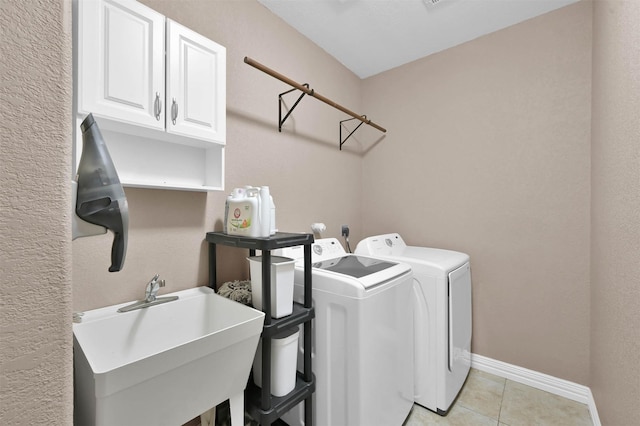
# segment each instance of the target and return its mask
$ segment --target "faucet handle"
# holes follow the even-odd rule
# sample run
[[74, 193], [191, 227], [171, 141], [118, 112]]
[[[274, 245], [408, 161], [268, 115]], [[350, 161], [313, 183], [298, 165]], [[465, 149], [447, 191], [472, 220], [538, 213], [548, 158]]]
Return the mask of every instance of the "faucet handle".
[[165, 280], [159, 280], [159, 274], [156, 274], [146, 286], [145, 291], [145, 300], [148, 302], [154, 301], [157, 293], [160, 287], [165, 287]]

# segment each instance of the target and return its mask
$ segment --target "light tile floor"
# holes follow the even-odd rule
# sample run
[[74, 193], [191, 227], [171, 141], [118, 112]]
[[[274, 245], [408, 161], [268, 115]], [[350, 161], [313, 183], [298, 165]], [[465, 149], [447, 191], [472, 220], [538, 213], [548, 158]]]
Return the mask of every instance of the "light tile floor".
[[[428, 426], [432, 425], [463, 426], [593, 426], [588, 407], [584, 404], [580, 403], [478, 370], [472, 369], [461, 392], [447, 416], [440, 416], [415, 403], [403, 426]], [[230, 426], [228, 404], [216, 418], [216, 426]], [[244, 418], [246, 426], [258, 426], [248, 415]], [[197, 418], [183, 426], [200, 426], [200, 419]]]
[[415, 404], [403, 426], [445, 425], [454, 426], [482, 426], [486, 425], [501, 426], [592, 426], [592, 421], [587, 405], [580, 403], [506, 379], [477, 370], [472, 369], [461, 392], [447, 416], [442, 417], [420, 406]]

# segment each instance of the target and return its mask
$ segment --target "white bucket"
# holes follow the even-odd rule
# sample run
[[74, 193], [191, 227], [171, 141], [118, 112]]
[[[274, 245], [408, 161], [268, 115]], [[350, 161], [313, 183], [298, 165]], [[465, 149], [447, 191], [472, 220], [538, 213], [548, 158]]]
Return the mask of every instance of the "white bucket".
[[[276, 335], [271, 339], [271, 385], [270, 393], [278, 397], [286, 395], [294, 389], [296, 380], [297, 353], [299, 333], [299, 329], [296, 327]], [[258, 387], [262, 387], [262, 339], [261, 337], [256, 353], [253, 364], [253, 372], [254, 382]]]
[[[287, 257], [275, 256], [271, 256], [271, 276], [270, 280], [271, 286], [271, 318], [280, 318], [289, 315], [293, 312], [293, 302], [294, 272], [295, 260]], [[262, 310], [262, 256], [253, 256], [248, 258], [250, 267], [252, 298], [252, 304], [257, 309]]]

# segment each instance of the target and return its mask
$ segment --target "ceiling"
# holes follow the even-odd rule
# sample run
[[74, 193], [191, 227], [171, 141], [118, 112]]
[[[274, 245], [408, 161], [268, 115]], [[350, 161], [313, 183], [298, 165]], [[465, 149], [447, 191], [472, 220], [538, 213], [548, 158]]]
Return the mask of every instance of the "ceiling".
[[362, 79], [496, 31], [578, 1], [574, 0], [257, 0], [263, 5], [322, 48]]

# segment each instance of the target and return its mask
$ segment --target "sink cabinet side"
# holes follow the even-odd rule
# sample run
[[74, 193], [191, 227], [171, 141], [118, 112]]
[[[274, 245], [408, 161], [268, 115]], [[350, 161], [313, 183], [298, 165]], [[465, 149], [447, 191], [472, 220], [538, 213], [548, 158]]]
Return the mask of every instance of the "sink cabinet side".
[[74, 372], [74, 425], [89, 425], [95, 423], [96, 413], [95, 380], [91, 368], [74, 335], [73, 342]]

